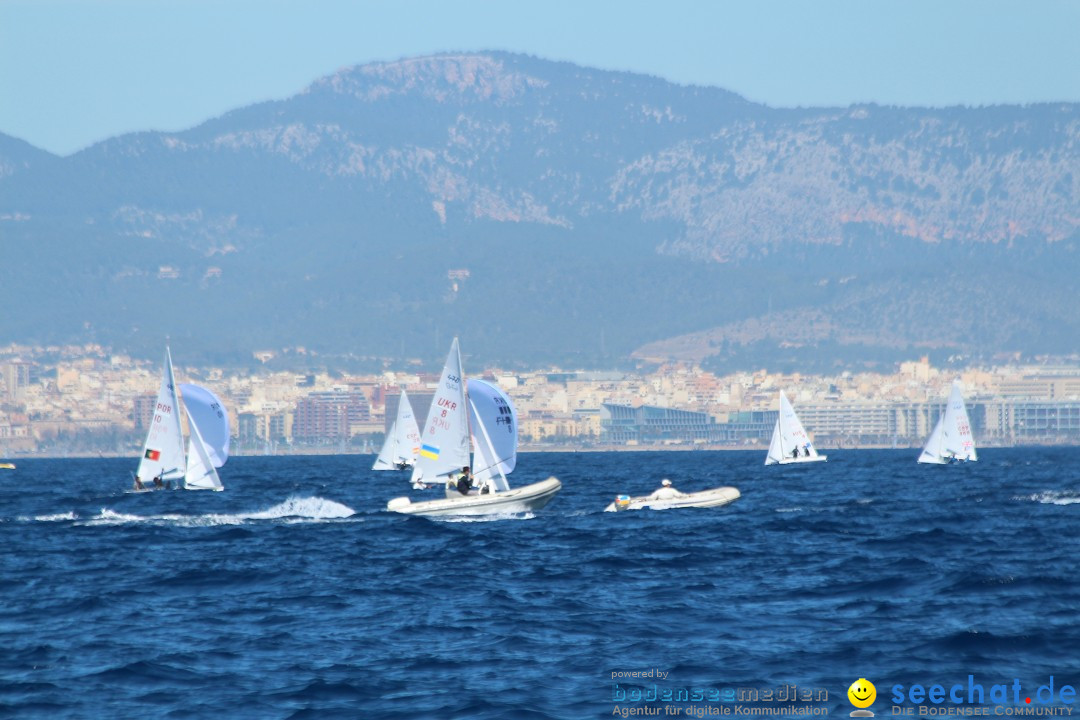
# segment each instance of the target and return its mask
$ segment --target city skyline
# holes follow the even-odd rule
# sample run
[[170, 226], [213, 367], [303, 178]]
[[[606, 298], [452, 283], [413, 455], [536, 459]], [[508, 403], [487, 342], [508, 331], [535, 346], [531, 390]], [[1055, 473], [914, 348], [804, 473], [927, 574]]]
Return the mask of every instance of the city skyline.
[[[823, 447], [915, 446], [922, 441], [944, 404], [948, 387], [956, 377], [964, 382], [978, 441], [991, 444], [1076, 442], [1080, 437], [1080, 357], [1058, 365], [1015, 365], [935, 368], [926, 358], [898, 364], [891, 372], [841, 372], [835, 375], [749, 371], [718, 375], [688, 364], [668, 364], [649, 371], [569, 371], [547, 368], [530, 371], [478, 368], [470, 376], [499, 384], [517, 406], [522, 440], [536, 449], [705, 448], [760, 448], [776, 418], [776, 393], [784, 388], [817, 444]], [[92, 452], [126, 456], [140, 439], [153, 408], [153, 389], [161, 376], [159, 363], [110, 354], [95, 346], [67, 347], [41, 361], [27, 360], [29, 349], [9, 346], [0, 350], [0, 455], [48, 455]], [[435, 366], [360, 375], [189, 367], [181, 363], [175, 367], [177, 380], [203, 383], [222, 396], [233, 420], [233, 435], [242, 453], [372, 452], [396, 409], [398, 389], [406, 389], [422, 418], [439, 375]]]

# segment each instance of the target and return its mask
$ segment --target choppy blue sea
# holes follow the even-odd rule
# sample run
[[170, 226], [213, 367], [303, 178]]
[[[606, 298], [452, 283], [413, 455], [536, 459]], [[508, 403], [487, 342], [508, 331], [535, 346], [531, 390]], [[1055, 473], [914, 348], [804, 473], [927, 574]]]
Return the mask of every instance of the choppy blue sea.
[[[386, 500], [408, 492], [403, 474], [369, 472], [372, 457], [236, 457], [220, 471], [227, 491], [126, 494], [135, 460], [20, 460], [15, 471], [0, 471], [0, 716], [24, 718], [611, 718], [615, 706], [661, 707], [618, 702], [620, 692], [680, 688], [777, 687], [790, 684], [827, 689], [831, 715], [848, 716], [847, 686], [860, 677], [878, 685], [877, 716], [887, 715], [892, 684], [968, 682], [969, 674], [987, 686], [1020, 680], [1026, 693], [1047, 681], [1080, 685], [1080, 573], [1077, 568], [1080, 467], [1076, 448], [990, 449], [966, 467], [917, 466], [917, 451], [831, 451], [827, 465], [765, 468], [762, 452], [556, 453], [522, 455], [511, 481], [518, 486], [556, 474], [565, 488], [546, 509], [512, 520], [435, 521], [385, 513]], [[651, 492], [665, 476], [684, 492], [734, 484], [744, 497], [725, 508], [603, 514], [615, 494]], [[613, 672], [668, 672], [667, 678], [614, 679]]]

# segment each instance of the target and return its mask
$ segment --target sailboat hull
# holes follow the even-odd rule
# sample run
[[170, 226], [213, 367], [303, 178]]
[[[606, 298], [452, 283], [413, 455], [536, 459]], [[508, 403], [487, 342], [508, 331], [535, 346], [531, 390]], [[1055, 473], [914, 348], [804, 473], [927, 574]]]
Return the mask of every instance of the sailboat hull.
[[779, 464], [783, 465], [792, 464], [818, 462], [827, 462], [827, 455], [817, 455], [811, 457], [785, 458], [771, 463], [767, 462], [766, 464]]
[[132, 488], [125, 490], [125, 493], [132, 494], [142, 494], [146, 493], [170, 491], [185, 489], [182, 485], [182, 481], [178, 481], [174, 484], [167, 486], [158, 487], [152, 484], [144, 485], [142, 489]]
[[679, 497], [664, 499], [654, 499], [649, 496], [631, 497], [627, 503], [620, 505], [614, 502], [605, 507], [605, 512], [648, 509], [655, 510], [696, 507], [702, 508], [717, 507], [729, 504], [742, 496], [738, 488], [726, 486], [698, 492], [685, 494]]
[[387, 505], [387, 511], [413, 515], [436, 516], [449, 516], [453, 515], [472, 516], [521, 513], [540, 509], [548, 503], [562, 487], [561, 483], [557, 478], [551, 477], [543, 481], [505, 491], [482, 495], [473, 495], [419, 502], [413, 502], [407, 497], [394, 498]]
[[950, 465], [963, 464], [969, 462], [976, 462], [972, 459], [967, 457], [957, 457], [953, 458], [926, 456], [921, 456], [916, 463], [925, 464]]

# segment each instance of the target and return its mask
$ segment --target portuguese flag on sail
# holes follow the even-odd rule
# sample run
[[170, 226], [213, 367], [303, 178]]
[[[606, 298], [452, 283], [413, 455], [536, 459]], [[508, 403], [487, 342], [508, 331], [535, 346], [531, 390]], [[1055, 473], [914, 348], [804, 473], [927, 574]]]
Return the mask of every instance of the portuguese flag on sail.
[[144, 458], [155, 461], [160, 458], [160, 451], [151, 449], [148, 448], [145, 452]]

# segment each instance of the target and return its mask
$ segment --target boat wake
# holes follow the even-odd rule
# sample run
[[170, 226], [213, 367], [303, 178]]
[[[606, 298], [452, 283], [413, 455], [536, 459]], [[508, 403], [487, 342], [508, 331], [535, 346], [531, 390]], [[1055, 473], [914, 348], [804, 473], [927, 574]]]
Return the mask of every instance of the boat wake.
[[1045, 491], [1028, 496], [1022, 496], [1014, 497], [1013, 500], [1028, 501], [1033, 501], [1042, 504], [1067, 505], [1080, 503], [1080, 495], [1073, 491]]
[[69, 512], [35, 516], [18, 516], [15, 520], [19, 522], [60, 522], [78, 520], [78, 515], [73, 510]]
[[497, 513], [482, 515], [466, 516], [468, 515], [426, 516], [426, 519], [434, 521], [452, 523], [469, 523], [488, 522], [510, 520], [530, 520], [536, 517], [535, 513], [528, 511], [527, 512], [511, 513]]
[[353, 509], [343, 504], [318, 497], [290, 497], [284, 502], [264, 511], [254, 513], [241, 517], [252, 520], [270, 520], [281, 519], [291, 522], [306, 522], [314, 520], [340, 520], [349, 518], [356, 514]]
[[241, 525], [263, 521], [276, 521], [286, 524], [333, 522], [362, 522], [360, 518], [355, 516], [354, 510], [345, 505], [319, 497], [291, 498], [265, 510], [245, 513], [227, 514], [214, 513], [198, 515], [175, 514], [143, 515], [121, 513], [103, 507], [100, 514], [75, 524], [94, 526], [99, 525], [119, 525], [141, 523], [186, 527], [201, 527]]
[[78, 516], [74, 511], [68, 511], [70, 512], [36, 516], [32, 520], [39, 522], [55, 522], [76, 520]]

